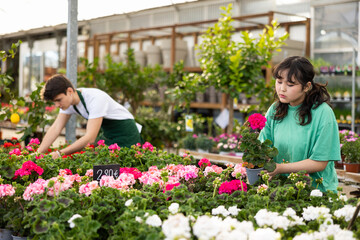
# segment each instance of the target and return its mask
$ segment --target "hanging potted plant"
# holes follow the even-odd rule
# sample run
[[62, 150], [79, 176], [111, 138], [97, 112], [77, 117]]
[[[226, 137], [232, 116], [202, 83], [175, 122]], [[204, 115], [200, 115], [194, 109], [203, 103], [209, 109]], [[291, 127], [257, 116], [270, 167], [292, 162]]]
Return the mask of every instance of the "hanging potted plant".
[[245, 122], [240, 131], [241, 137], [241, 141], [240, 148], [243, 153], [243, 165], [246, 169], [248, 178], [250, 184], [253, 184], [257, 181], [259, 174], [262, 170], [266, 170], [270, 172], [274, 171], [276, 167], [276, 163], [273, 159], [278, 153], [278, 149], [272, 146], [272, 142], [268, 139], [262, 142], [258, 139], [259, 131], [265, 126], [266, 118], [258, 113], [256, 113], [249, 116], [248, 120]]
[[341, 153], [345, 156], [344, 163], [344, 170], [347, 172], [359, 173], [360, 171], [360, 140], [357, 138], [349, 138], [345, 143], [341, 145]]

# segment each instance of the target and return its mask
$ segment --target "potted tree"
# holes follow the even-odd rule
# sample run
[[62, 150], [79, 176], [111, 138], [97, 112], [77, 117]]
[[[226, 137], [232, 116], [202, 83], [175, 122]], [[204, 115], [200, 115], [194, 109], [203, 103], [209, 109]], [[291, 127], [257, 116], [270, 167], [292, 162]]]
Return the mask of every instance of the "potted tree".
[[344, 170], [347, 172], [359, 173], [360, 171], [360, 141], [359, 139], [351, 138], [352, 139], [347, 139], [347, 140], [341, 147], [341, 153], [345, 156], [344, 163]]
[[262, 72], [262, 67], [267, 66], [268, 68], [274, 52], [279, 51], [284, 42], [288, 37], [288, 32], [277, 38], [276, 31], [279, 26], [275, 20], [271, 26], [266, 26], [261, 34], [257, 37], [253, 37], [249, 32], [245, 31], [241, 32], [241, 41], [233, 40], [232, 37], [235, 31], [231, 12], [233, 4], [229, 4], [227, 8], [221, 7], [224, 12], [218, 22], [213, 26], [208, 28], [202, 36], [203, 41], [197, 46], [200, 51], [200, 65], [203, 71], [200, 77], [200, 81], [199, 85], [213, 86], [228, 96], [229, 118], [228, 133], [231, 133], [233, 128], [233, 99], [239, 96], [240, 93], [244, 93], [248, 96], [264, 96], [264, 92], [268, 92], [270, 86], [266, 84]]

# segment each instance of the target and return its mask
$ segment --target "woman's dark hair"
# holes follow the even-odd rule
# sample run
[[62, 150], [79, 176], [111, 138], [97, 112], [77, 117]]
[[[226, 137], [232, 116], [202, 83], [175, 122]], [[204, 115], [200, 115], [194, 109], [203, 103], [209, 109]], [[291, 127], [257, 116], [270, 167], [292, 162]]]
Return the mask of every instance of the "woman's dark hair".
[[46, 81], [46, 83], [42, 90], [42, 96], [43, 100], [50, 101], [54, 100], [55, 97], [63, 92], [66, 96], [66, 92], [69, 87], [75, 90], [70, 80], [65, 77], [65, 76], [60, 74], [56, 74]]
[[[303, 126], [308, 124], [312, 121], [311, 109], [315, 109], [325, 101], [330, 107], [330, 96], [326, 88], [327, 84], [314, 83], [314, 79], [315, 73], [313, 66], [308, 59], [304, 57], [296, 56], [292, 56], [285, 59], [273, 68], [273, 77], [276, 79], [282, 79], [281, 74], [283, 71], [288, 70], [287, 79], [288, 82], [292, 83], [296, 80], [302, 85], [302, 89], [304, 89], [309, 81], [311, 84], [310, 90], [307, 92], [304, 101], [301, 105], [297, 111], [299, 118], [299, 123]], [[275, 110], [274, 119], [277, 120], [281, 120], [287, 115], [288, 111], [288, 103], [281, 103], [277, 94], [275, 90], [275, 94], [274, 96], [277, 102]]]

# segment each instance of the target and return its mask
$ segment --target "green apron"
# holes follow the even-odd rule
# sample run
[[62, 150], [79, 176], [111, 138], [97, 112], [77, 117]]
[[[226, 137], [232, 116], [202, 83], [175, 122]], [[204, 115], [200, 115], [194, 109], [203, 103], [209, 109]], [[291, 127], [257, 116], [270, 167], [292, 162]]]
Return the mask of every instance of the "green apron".
[[[105, 140], [105, 145], [110, 145], [116, 143], [121, 147], [126, 147], [130, 148], [133, 145], [139, 143], [143, 144], [143, 141], [134, 120], [132, 119], [121, 120], [117, 120], [107, 119], [103, 118], [102, 124], [101, 126], [101, 130], [98, 135], [97, 140]], [[80, 91], [78, 89], [77, 92], [80, 99], [85, 108], [86, 112], [89, 114], [83, 97]], [[75, 105], [72, 105], [77, 113], [82, 116], [79, 111]]]

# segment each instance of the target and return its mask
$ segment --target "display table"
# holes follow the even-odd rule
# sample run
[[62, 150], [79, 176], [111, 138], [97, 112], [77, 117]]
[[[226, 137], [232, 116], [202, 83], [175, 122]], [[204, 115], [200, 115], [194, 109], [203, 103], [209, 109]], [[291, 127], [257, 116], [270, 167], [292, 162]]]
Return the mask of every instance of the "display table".
[[187, 152], [195, 158], [198, 159], [207, 158], [210, 162], [215, 163], [227, 164], [228, 163], [235, 163], [233, 164], [241, 163], [243, 162], [241, 157], [237, 156], [226, 155], [222, 155], [214, 153], [201, 153], [196, 151], [192, 151], [184, 149], [180, 149], [179, 152], [180, 155], [182, 155]]

